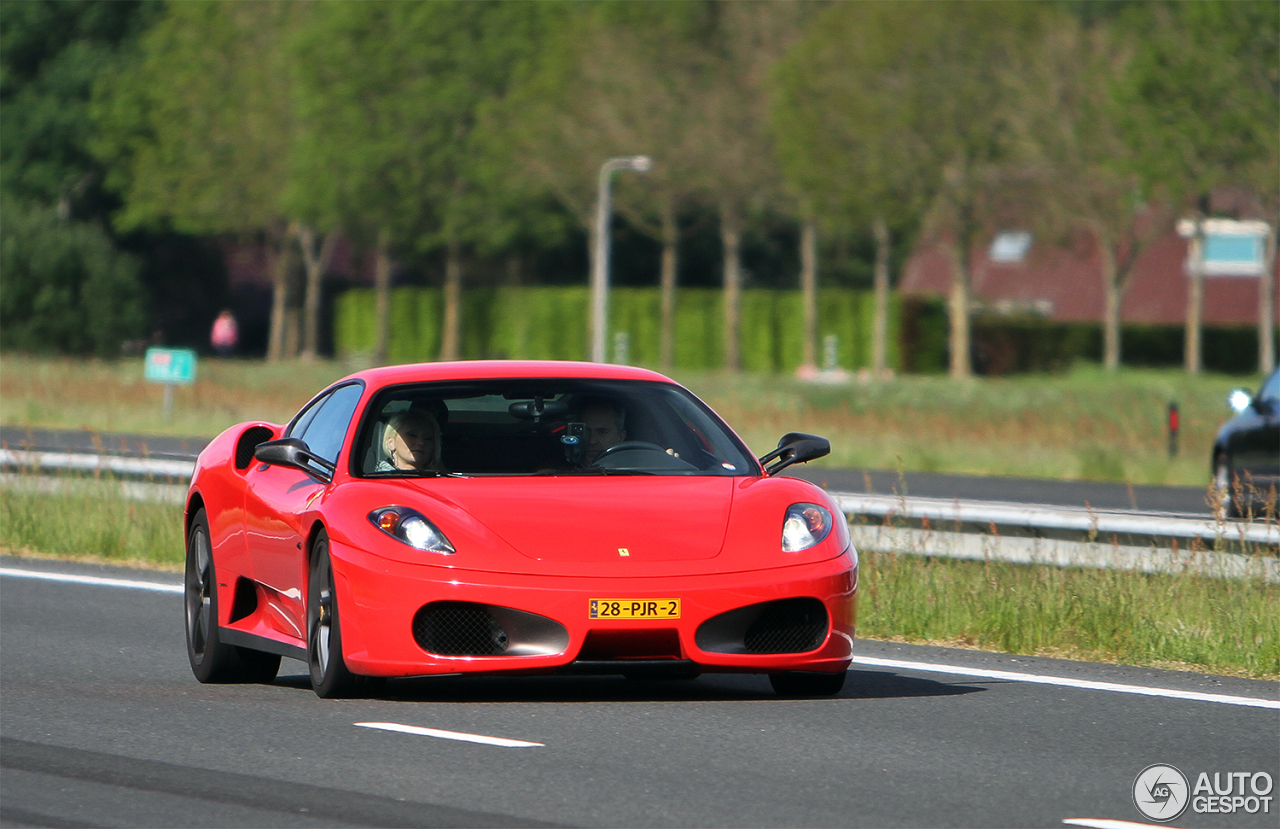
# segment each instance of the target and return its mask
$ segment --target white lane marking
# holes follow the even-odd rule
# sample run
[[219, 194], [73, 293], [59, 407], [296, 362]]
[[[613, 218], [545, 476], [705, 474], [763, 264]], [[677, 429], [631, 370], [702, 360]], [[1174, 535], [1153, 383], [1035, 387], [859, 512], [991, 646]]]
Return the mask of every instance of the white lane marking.
[[968, 668], [936, 664], [855, 656], [852, 662], [864, 665], [1023, 682], [1179, 699], [1274, 709], [1280, 710], [1280, 700], [1274, 700], [1168, 689], [1004, 671]]
[[180, 594], [184, 592], [184, 586], [142, 581], [85, 576], [0, 567], [0, 576], [45, 580], [59, 582], [144, 590], [156, 592]]
[[1065, 824], [1084, 827], [1091, 829], [1152, 829], [1165, 826], [1162, 824], [1153, 824], [1101, 818], [1068, 818], [1061, 822]]
[[356, 722], [356, 726], [403, 733], [424, 736], [503, 747], [542, 747], [546, 744], [504, 738], [435, 729], [394, 723], [380, 722]]

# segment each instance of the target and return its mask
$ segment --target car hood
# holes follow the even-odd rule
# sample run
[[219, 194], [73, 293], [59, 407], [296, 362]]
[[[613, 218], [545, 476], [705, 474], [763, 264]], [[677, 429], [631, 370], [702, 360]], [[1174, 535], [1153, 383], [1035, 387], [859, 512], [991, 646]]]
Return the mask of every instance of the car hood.
[[526, 557], [545, 562], [616, 562], [624, 558], [642, 562], [696, 560], [716, 557], [723, 547], [734, 493], [733, 477], [666, 477], [630, 476], [624, 477], [489, 479], [473, 479], [479, 485], [471, 498], [464, 487], [452, 488], [447, 497]]

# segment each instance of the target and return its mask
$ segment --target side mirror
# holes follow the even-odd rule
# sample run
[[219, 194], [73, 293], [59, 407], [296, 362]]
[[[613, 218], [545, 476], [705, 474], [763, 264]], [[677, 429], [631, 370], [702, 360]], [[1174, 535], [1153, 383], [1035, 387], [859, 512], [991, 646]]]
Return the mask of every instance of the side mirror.
[[[806, 462], [830, 454], [830, 442], [825, 438], [803, 433], [788, 433], [779, 440], [778, 448], [759, 459], [767, 474], [772, 476], [792, 464]], [[769, 465], [771, 461], [776, 461], [773, 465]]]
[[257, 460], [272, 465], [288, 466], [299, 469], [326, 483], [331, 481], [336, 468], [334, 464], [313, 454], [305, 442], [297, 438], [284, 438], [262, 443], [254, 449], [254, 456]]

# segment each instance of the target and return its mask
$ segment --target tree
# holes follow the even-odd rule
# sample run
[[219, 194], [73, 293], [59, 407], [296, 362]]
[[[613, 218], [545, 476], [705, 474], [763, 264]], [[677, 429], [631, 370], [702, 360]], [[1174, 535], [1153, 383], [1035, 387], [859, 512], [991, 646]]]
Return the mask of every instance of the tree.
[[[1137, 161], [1135, 166], [1146, 183], [1165, 187], [1177, 205], [1202, 219], [1211, 191], [1221, 185], [1239, 185], [1257, 193], [1273, 225], [1280, 219], [1280, 147], [1276, 139], [1276, 126], [1280, 121], [1280, 5], [1264, 2], [1149, 3], [1135, 6], [1116, 23], [1135, 43], [1132, 65], [1113, 85], [1123, 135]], [[1264, 371], [1274, 363], [1272, 293], [1275, 266], [1274, 259], [1260, 283], [1259, 358]], [[1189, 373], [1200, 371], [1200, 306], [1203, 275], [1192, 269], [1188, 305], [1185, 364]], [[1191, 244], [1201, 242], [1199, 231]]]
[[136, 259], [118, 250], [109, 236], [97, 224], [66, 221], [51, 207], [25, 207], [6, 198], [3, 205], [5, 230], [0, 246], [0, 271], [5, 275], [0, 285], [0, 347], [27, 350], [54, 350], [110, 356], [118, 355], [121, 342], [144, 334], [146, 319]]
[[1109, 86], [1128, 71], [1133, 45], [1118, 37], [1109, 19], [1087, 27], [1072, 16], [1063, 15], [1043, 33], [1037, 51], [1040, 56], [1014, 83], [1019, 84], [1023, 102], [1009, 122], [1035, 169], [1043, 193], [1031, 214], [1034, 221], [1053, 234], [1082, 228], [1100, 249], [1104, 298], [1103, 331], [1103, 364], [1108, 371], [1115, 371], [1121, 363], [1121, 312], [1123, 300], [1135, 263], [1144, 250], [1169, 228], [1171, 217], [1166, 199], [1145, 194], [1136, 172], [1138, 160], [1118, 128], [1120, 116]]
[[96, 89], [93, 113], [101, 132], [92, 149], [112, 167], [107, 184], [120, 192], [125, 204], [114, 220], [119, 229], [170, 226], [184, 233], [264, 236], [273, 250], [273, 291], [269, 359], [284, 357], [285, 317], [297, 224], [281, 202], [298, 133], [293, 104], [294, 73], [279, 46], [307, 7], [296, 3], [236, 4], [194, 2], [169, 5], [161, 18], [142, 38], [139, 61], [103, 75]]
[[873, 375], [882, 377], [886, 370], [890, 240], [890, 226], [904, 229], [925, 206], [905, 143], [889, 140], [882, 131], [897, 96], [872, 92], [885, 66], [891, 63], [890, 44], [879, 36], [888, 7], [876, 4], [849, 4], [812, 20], [804, 36], [777, 66], [772, 77], [770, 118], [778, 157], [789, 186], [796, 196], [806, 217], [803, 242], [802, 290], [805, 296], [804, 364], [814, 365], [816, 348], [816, 238], [819, 228], [833, 234], [847, 233], [852, 222], [870, 223], [876, 243], [874, 270]]
[[459, 357], [463, 247], [488, 244], [511, 230], [503, 219], [504, 193], [487, 188], [503, 179], [489, 168], [506, 162], [489, 152], [479, 132], [486, 109], [504, 96], [521, 61], [536, 45], [541, 10], [531, 5], [489, 2], [328, 4], [319, 8], [314, 22], [291, 46], [302, 68], [301, 111], [307, 133], [288, 201], [326, 227], [344, 226], [358, 237], [377, 244], [379, 360], [385, 359], [388, 290], [393, 250], [445, 250], [444, 310], [441, 359]]
[[[852, 204], [887, 203], [889, 193], [911, 205], [926, 205], [923, 232], [946, 247], [953, 268], [949, 308], [950, 375], [959, 379], [971, 375], [969, 312], [970, 296], [969, 255], [1012, 179], [1010, 164], [1017, 156], [1007, 123], [1018, 102], [1009, 83], [1031, 59], [1044, 11], [1034, 4], [923, 3], [903, 2], [891, 4], [839, 4], [813, 22], [801, 50], [818, 58], [815, 74], [832, 119], [824, 125], [813, 108], [800, 118], [807, 136], [797, 140], [822, 148], [827, 159], [843, 148], [863, 154], [854, 163], [854, 174], [837, 185], [822, 185], [820, 167], [805, 168], [792, 157], [791, 172], [803, 192], [811, 191]], [[803, 82], [794, 76], [805, 64], [802, 56], [781, 79], [782, 86], [800, 90], [790, 96], [793, 102], [803, 93]]]

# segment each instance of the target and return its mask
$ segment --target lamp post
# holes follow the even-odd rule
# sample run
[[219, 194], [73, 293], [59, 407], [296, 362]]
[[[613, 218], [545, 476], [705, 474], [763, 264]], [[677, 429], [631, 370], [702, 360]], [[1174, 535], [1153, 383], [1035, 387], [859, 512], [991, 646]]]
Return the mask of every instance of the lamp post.
[[594, 232], [595, 236], [590, 290], [591, 294], [591, 340], [590, 359], [594, 362], [606, 362], [606, 341], [610, 236], [609, 229], [611, 216], [610, 195], [610, 180], [613, 170], [649, 171], [652, 162], [648, 156], [611, 157], [601, 166], [598, 179], [597, 212]]

